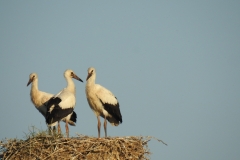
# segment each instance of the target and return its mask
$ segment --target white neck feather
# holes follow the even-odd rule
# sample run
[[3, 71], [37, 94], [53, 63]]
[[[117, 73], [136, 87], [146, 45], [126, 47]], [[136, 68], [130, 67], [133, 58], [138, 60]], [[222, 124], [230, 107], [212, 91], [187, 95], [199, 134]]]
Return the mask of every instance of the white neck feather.
[[38, 79], [36, 79], [32, 82], [31, 89], [34, 90], [38, 90]]
[[75, 85], [72, 79], [73, 78], [67, 77], [66, 76], [67, 85], [67, 89], [75, 95]]
[[91, 75], [91, 76], [87, 81], [86, 85], [88, 86], [86, 87], [91, 86], [95, 84], [96, 74], [95, 74]]

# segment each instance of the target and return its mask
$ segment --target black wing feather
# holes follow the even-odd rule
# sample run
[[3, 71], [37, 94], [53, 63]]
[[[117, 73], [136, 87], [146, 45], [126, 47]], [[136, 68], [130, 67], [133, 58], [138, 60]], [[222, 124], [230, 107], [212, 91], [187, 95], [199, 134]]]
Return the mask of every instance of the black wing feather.
[[75, 124], [77, 120], [77, 115], [73, 110], [72, 116], [71, 114], [70, 120], [74, 122]]
[[118, 103], [115, 105], [107, 103], [103, 103], [101, 99], [99, 99], [104, 107], [105, 110], [110, 114], [118, 121], [120, 121], [121, 124], [122, 122], [122, 116], [120, 112], [120, 110], [119, 103]]
[[[46, 122], [47, 124], [51, 124], [62, 119], [63, 118], [67, 116], [71, 113], [73, 112], [73, 108], [62, 109], [59, 105], [59, 104], [61, 101], [61, 99], [57, 97], [56, 98], [52, 97], [49, 101], [47, 105], [47, 109]], [[53, 104], [54, 106], [54, 107], [52, 111], [50, 113], [50, 109]], [[76, 117], [75, 120], [74, 122], [76, 122]]]

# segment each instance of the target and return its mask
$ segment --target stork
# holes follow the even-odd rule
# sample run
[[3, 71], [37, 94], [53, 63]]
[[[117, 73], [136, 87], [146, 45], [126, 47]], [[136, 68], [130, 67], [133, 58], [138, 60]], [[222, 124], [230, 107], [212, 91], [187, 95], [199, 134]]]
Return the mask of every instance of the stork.
[[[53, 94], [47, 93], [39, 90], [38, 87], [38, 77], [37, 73], [31, 73], [29, 76], [29, 80], [27, 84], [28, 87], [31, 83], [30, 97], [33, 104], [40, 113], [46, 118], [47, 111], [47, 107], [46, 105], [50, 98], [53, 97]], [[71, 121], [67, 122], [71, 125], [75, 125], [73, 121]], [[48, 127], [50, 133], [51, 130], [51, 127]], [[55, 130], [55, 125], [53, 129]]]
[[102, 86], [98, 84], [95, 84], [96, 75], [96, 71], [93, 67], [89, 67], [91, 68], [88, 68], [88, 75], [86, 81], [87, 81], [86, 86], [86, 91], [85, 89], [87, 100], [88, 102], [90, 107], [96, 116], [98, 121], [98, 126], [97, 124], [98, 132], [98, 138], [100, 138], [100, 134], [101, 122], [99, 116], [103, 117], [104, 119], [104, 125], [105, 137], [107, 137], [107, 120], [114, 126], [118, 126], [122, 121], [122, 116], [120, 112], [119, 103], [117, 99], [113, 94], [112, 92]]
[[[32, 82], [30, 93], [30, 97], [32, 102], [38, 111], [45, 117], [46, 117], [47, 110], [47, 106], [44, 104], [54, 95], [49, 93], [48, 93], [38, 90], [38, 77], [37, 73], [31, 73], [29, 76], [29, 82], [28, 80], [27, 86], [29, 86]], [[48, 127], [48, 128], [50, 134], [51, 128], [51, 127]], [[55, 131], [55, 127], [54, 125], [54, 129]]]
[[[68, 125], [69, 121], [72, 121], [76, 123], [77, 115], [74, 111], [73, 112], [76, 103], [75, 92], [75, 87], [74, 83], [72, 79], [73, 78], [82, 82], [84, 82], [71, 70], [67, 70], [64, 72], [64, 76], [67, 82], [67, 87], [62, 90], [57, 94], [50, 99], [47, 105], [47, 109], [46, 122], [48, 126], [53, 126], [61, 120], [65, 121], [66, 125], [65, 125], [67, 137], [69, 137], [69, 130]], [[60, 125], [58, 125], [58, 130], [62, 130], [60, 128]]]

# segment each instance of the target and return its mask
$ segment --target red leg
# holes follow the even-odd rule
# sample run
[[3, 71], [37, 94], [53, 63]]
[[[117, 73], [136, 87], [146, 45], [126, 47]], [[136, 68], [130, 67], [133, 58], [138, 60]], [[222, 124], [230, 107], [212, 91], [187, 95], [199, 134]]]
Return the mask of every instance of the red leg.
[[98, 122], [98, 138], [100, 138], [100, 130], [101, 124], [99, 116], [97, 116]]
[[69, 138], [69, 132], [68, 121], [66, 119], [66, 125], [65, 126], [66, 130], [67, 138]]
[[105, 135], [105, 139], [107, 136], [107, 125], [106, 116], [104, 119], [104, 125]]
[[61, 130], [60, 123], [58, 120], [58, 134], [61, 134]]

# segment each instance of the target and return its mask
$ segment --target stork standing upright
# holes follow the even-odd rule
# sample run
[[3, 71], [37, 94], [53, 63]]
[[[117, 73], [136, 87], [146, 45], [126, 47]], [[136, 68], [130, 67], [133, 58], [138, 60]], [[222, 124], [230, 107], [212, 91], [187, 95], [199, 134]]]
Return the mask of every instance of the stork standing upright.
[[[28, 87], [31, 83], [30, 97], [32, 102], [38, 111], [46, 118], [47, 110], [47, 105], [46, 105], [51, 97], [53, 97], [53, 94], [47, 93], [39, 90], [38, 87], [38, 77], [37, 73], [31, 73], [29, 76], [29, 80], [27, 84]], [[68, 123], [71, 125], [75, 125], [74, 122], [70, 120]], [[49, 132], [51, 131], [51, 127], [49, 125], [48, 130], [49, 128]], [[55, 131], [55, 127], [54, 125], [54, 129]]]
[[[32, 82], [30, 93], [31, 100], [34, 105], [39, 112], [45, 117], [46, 117], [47, 110], [47, 106], [45, 105], [48, 101], [53, 95], [53, 94], [48, 93], [38, 90], [38, 77], [37, 73], [31, 73], [29, 76], [29, 82], [28, 80], [27, 86], [31, 84]], [[48, 127], [48, 128], [50, 134], [51, 128], [51, 127]], [[54, 125], [54, 129], [55, 131], [55, 127]]]
[[28, 87], [32, 82], [30, 93], [31, 100], [34, 105], [39, 112], [45, 117], [46, 115], [47, 109], [45, 105], [44, 104], [54, 95], [49, 93], [48, 93], [38, 90], [38, 77], [37, 73], [31, 73], [29, 76], [29, 80], [27, 84]]
[[[47, 109], [46, 122], [48, 125], [49, 126], [53, 126], [61, 120], [65, 121], [66, 123], [66, 125], [65, 125], [67, 137], [69, 137], [69, 133], [68, 122], [71, 121], [76, 122], [77, 116], [75, 112], [73, 111], [76, 103], [75, 92], [76, 94], [74, 83], [72, 79], [73, 78], [82, 82], [84, 82], [71, 70], [67, 70], [64, 72], [64, 76], [67, 82], [67, 87], [62, 90], [57, 94], [50, 99], [47, 105]], [[62, 130], [60, 128], [60, 125], [58, 125], [58, 130]]]
[[98, 84], [95, 84], [96, 74], [96, 70], [92, 67], [88, 68], [88, 73], [86, 87], [86, 91], [85, 89], [87, 99], [90, 107], [96, 116], [98, 121], [98, 138], [100, 138], [100, 132], [101, 122], [99, 116], [103, 117], [104, 119], [104, 125], [105, 137], [107, 137], [107, 120], [114, 126], [118, 126], [122, 121], [122, 116], [120, 112], [119, 104], [117, 98], [110, 91]]

